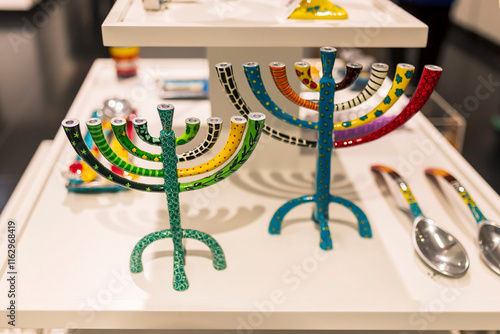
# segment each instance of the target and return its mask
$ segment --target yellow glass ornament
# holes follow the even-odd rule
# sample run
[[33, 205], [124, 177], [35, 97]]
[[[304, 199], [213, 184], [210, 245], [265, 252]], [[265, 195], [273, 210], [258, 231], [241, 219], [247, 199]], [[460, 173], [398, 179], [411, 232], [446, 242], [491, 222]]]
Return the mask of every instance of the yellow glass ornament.
[[327, 20], [336, 19], [347, 19], [348, 15], [346, 11], [341, 7], [337, 5], [332, 4], [329, 0], [302, 0], [297, 6], [297, 7], [293, 12], [288, 18], [291, 19], [329, 19]]

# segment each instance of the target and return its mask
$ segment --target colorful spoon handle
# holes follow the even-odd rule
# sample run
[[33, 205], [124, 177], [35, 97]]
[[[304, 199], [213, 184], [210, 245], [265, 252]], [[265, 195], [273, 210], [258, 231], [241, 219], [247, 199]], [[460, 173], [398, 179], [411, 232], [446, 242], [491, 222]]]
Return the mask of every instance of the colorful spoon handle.
[[464, 202], [469, 208], [475, 219], [477, 223], [488, 220], [484, 216], [471, 197], [467, 191], [459, 182], [456, 178], [446, 171], [441, 169], [433, 168], [429, 168], [425, 170], [426, 175], [429, 175], [437, 177], [441, 177], [449, 183], [459, 194]]
[[386, 172], [398, 185], [403, 195], [410, 206], [412, 214], [415, 218], [424, 217], [424, 216], [419, 206], [410, 189], [400, 175], [390, 167], [379, 165], [372, 165], [371, 168], [372, 171], [376, 171], [381, 173]]

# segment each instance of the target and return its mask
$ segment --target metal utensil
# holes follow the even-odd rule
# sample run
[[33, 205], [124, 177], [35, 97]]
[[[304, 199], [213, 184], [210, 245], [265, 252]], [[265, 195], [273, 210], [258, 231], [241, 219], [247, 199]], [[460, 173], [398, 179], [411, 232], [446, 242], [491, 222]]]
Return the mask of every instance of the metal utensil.
[[134, 109], [129, 101], [125, 99], [116, 98], [112, 98], [104, 101], [102, 109], [102, 115], [98, 115], [104, 120], [110, 120], [115, 117], [122, 117], [127, 118], [133, 113]]
[[424, 216], [411, 191], [399, 174], [390, 168], [385, 166], [375, 165], [371, 167], [372, 171], [385, 172], [397, 183], [406, 200], [409, 204], [414, 218], [412, 233], [413, 244], [416, 251], [424, 263], [436, 272], [449, 277], [460, 277], [464, 275], [469, 267], [469, 258], [463, 246], [453, 235], [441, 228], [431, 219]]
[[458, 181], [457, 179], [447, 172], [440, 169], [430, 168], [425, 170], [426, 175], [444, 178], [459, 194], [472, 213], [478, 225], [478, 230], [477, 241], [481, 257], [486, 265], [494, 271], [495, 273], [500, 275], [500, 226], [499, 224], [489, 220], [484, 216], [466, 190]]

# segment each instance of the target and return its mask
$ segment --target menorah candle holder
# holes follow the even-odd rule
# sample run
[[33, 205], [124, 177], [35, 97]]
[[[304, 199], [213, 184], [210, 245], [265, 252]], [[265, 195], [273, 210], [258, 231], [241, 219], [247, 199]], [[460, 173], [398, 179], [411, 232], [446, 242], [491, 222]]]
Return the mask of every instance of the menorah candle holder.
[[[161, 147], [161, 154], [154, 154], [138, 148], [130, 139], [126, 131], [127, 121], [119, 117], [111, 119], [111, 125], [117, 141], [131, 154], [140, 159], [162, 163], [162, 168], [154, 169], [139, 167], [124, 160], [112, 150], [104, 136], [101, 119], [91, 118], [86, 124], [90, 134], [101, 154], [115, 166], [133, 175], [163, 178], [163, 184], [145, 184], [122, 176], [105, 167], [91, 152], [82, 137], [78, 119], [67, 119], [62, 122], [66, 135], [77, 153], [93, 170], [109, 180], [125, 188], [149, 192], [162, 192], [166, 193], [171, 228], [147, 234], [134, 247], [130, 260], [130, 270], [134, 273], [143, 272], [142, 255], [144, 251], [152, 242], [171, 237], [174, 247], [174, 265], [173, 288], [178, 291], [185, 291], [189, 285], [184, 269], [185, 253], [181, 239], [188, 238], [200, 241], [208, 246], [213, 256], [213, 266], [217, 271], [226, 268], [225, 256], [222, 249], [215, 239], [206, 233], [196, 230], [182, 228], [179, 204], [179, 193], [203, 188], [222, 181], [242, 166], [251, 155], [257, 144], [264, 126], [265, 115], [260, 113], [251, 113], [246, 117], [236, 116], [232, 117], [230, 134], [222, 151], [208, 162], [189, 168], [177, 168], [177, 163], [192, 160], [200, 157], [213, 147], [219, 136], [223, 120], [215, 117], [208, 119], [208, 133], [204, 141], [194, 149], [181, 154], [176, 154], [176, 147], [192, 140], [198, 131], [200, 122], [197, 118], [187, 118], [186, 123], [186, 132], [177, 138], [172, 129], [174, 107], [169, 104], [161, 104], [157, 107], [162, 126], [159, 137], [154, 137], [149, 133], [146, 118], [135, 118], [132, 123], [139, 138], [149, 144]], [[189, 182], [179, 183], [179, 177], [200, 175], [218, 168], [213, 174]]]
[[[113, 192], [121, 191], [125, 189], [102, 178], [77, 155], [63, 174], [68, 180], [66, 187], [69, 192], [82, 193], [90, 193]], [[105, 136], [110, 142], [112, 148], [120, 157], [128, 162], [129, 154], [126, 150], [122, 148], [113, 136], [110, 122], [113, 117], [121, 117], [130, 121], [137, 116], [135, 108], [125, 99], [113, 98], [105, 100], [102, 107], [93, 111], [91, 115], [92, 118], [101, 118]], [[100, 158], [100, 154], [95, 145], [89, 132], [84, 134], [84, 140], [88, 147], [92, 149], [96, 157]], [[113, 171], [123, 176], [128, 174], [115, 166], [111, 166]], [[130, 122], [126, 130], [130, 136], [133, 136], [133, 130], [132, 123]]]
[[[403, 94], [414, 73], [414, 66], [407, 64], [398, 64], [390, 90], [380, 103], [371, 111], [360, 117], [350, 121], [334, 122], [333, 115], [335, 111], [347, 110], [363, 103], [375, 94], [381, 86], [388, 72], [388, 65], [377, 63], [372, 65], [370, 79], [364, 90], [351, 100], [335, 104], [335, 91], [347, 88], [355, 81], [362, 67], [356, 63], [347, 65], [345, 78], [337, 84], [332, 75], [333, 66], [336, 58], [336, 49], [331, 47], [320, 48], [323, 75], [317, 84], [311, 77], [309, 64], [305, 62], [295, 63], [295, 71], [301, 82], [310, 88], [320, 93], [319, 103], [303, 99], [290, 87], [286, 74], [286, 67], [284, 63], [273, 62], [269, 65], [272, 76], [279, 90], [288, 100], [302, 107], [318, 111], [320, 119], [316, 122], [306, 121], [288, 114], [272, 100], [263, 83], [259, 64], [255, 62], [248, 62], [243, 65], [245, 75], [254, 95], [268, 112], [285, 122], [294, 126], [318, 131], [318, 140], [308, 140], [292, 136], [266, 125], [263, 132], [278, 140], [297, 146], [316, 147], [318, 151], [316, 171], [316, 193], [290, 200], [277, 210], [270, 222], [269, 233], [279, 235], [284, 217], [291, 210], [301, 204], [311, 202], [316, 205], [311, 219], [320, 226], [320, 247], [325, 250], [332, 249], [333, 245], [328, 223], [329, 217], [329, 203], [336, 203], [347, 207], [357, 217], [359, 234], [367, 239], [373, 236], [368, 219], [361, 209], [349, 200], [330, 194], [331, 164], [331, 155], [334, 148], [350, 147], [377, 139], [391, 132], [409, 120], [427, 101], [439, 80], [442, 68], [432, 65], [425, 66], [421, 79], [413, 96], [401, 112], [394, 118], [389, 118], [376, 129], [371, 129], [370, 133], [335, 141], [335, 132], [344, 131], [366, 126], [378, 119], [388, 111]], [[238, 91], [231, 64], [227, 63], [218, 63], [216, 67], [220, 82], [226, 94], [235, 108], [244, 116], [251, 114], [251, 110]]]

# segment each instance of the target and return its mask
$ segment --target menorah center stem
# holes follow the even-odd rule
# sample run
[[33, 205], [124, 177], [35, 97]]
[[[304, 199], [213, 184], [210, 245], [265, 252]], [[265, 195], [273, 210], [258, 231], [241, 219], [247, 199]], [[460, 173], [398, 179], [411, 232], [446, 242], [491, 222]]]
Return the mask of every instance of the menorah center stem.
[[[175, 237], [180, 235], [182, 233], [181, 226], [179, 199], [179, 185], [177, 173], [177, 165], [178, 159], [176, 154], [175, 133], [172, 131], [166, 132], [162, 130], [160, 133], [160, 137], [162, 153], [161, 153], [164, 172], [164, 187], [168, 205], [170, 223], [170, 227]], [[176, 241], [174, 238], [174, 246], [176, 246]]]
[[326, 219], [328, 219], [330, 196], [331, 166], [331, 157], [333, 146], [333, 115], [335, 106], [334, 102], [335, 86], [335, 81], [332, 75], [324, 75], [320, 81], [319, 121], [318, 126], [319, 135], [318, 136], [318, 155], [317, 164], [316, 189], [317, 217], [323, 216]]

